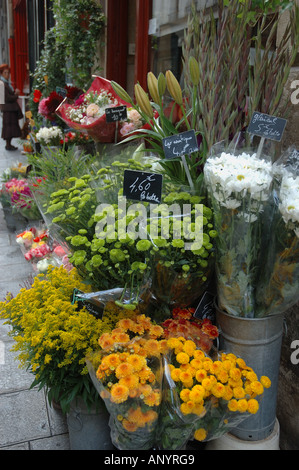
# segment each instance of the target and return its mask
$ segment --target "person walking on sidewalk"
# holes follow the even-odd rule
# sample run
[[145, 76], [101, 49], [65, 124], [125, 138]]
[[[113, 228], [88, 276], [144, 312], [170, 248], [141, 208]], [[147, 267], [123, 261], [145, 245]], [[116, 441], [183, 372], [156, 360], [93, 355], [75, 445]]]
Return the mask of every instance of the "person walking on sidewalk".
[[0, 79], [4, 84], [4, 104], [0, 104], [0, 108], [2, 112], [3, 116], [2, 131], [1, 137], [6, 141], [5, 149], [9, 151], [17, 150], [17, 148], [11, 144], [12, 137], [13, 138], [21, 137], [21, 130], [18, 121], [23, 118], [23, 114], [19, 105], [17, 101], [20, 93], [18, 89], [14, 90], [9, 80], [10, 72], [9, 66], [6, 64], [2, 64], [0, 67]]

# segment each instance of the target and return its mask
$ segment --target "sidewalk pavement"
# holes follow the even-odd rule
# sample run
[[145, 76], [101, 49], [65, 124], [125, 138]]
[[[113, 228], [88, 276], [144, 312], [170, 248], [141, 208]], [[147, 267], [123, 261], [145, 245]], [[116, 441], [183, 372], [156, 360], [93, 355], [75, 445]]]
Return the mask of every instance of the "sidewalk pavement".
[[[33, 380], [33, 374], [19, 368], [19, 364], [11, 350], [14, 343], [13, 339], [8, 336], [9, 326], [4, 324], [4, 320], [0, 320], [0, 450], [70, 450], [68, 434], [68, 429], [65, 416], [59, 411], [50, 406], [43, 390], [39, 392], [37, 388], [29, 389]], [[25, 260], [21, 251], [15, 240], [15, 232], [12, 226], [8, 226], [4, 217], [3, 209], [0, 202], [0, 301], [4, 300], [5, 296], [9, 292], [16, 296], [26, 280], [32, 276], [33, 271], [29, 263]], [[0, 139], [0, 180], [4, 170], [10, 167], [17, 162], [26, 163], [26, 155], [22, 154], [20, 144], [16, 138], [12, 143], [20, 149], [16, 151], [5, 151], [5, 140]]]

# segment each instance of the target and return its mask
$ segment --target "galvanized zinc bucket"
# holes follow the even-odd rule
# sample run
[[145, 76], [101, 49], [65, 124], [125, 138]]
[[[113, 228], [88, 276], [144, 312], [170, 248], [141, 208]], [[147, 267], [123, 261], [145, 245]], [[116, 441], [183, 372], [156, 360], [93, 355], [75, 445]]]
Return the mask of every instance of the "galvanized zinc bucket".
[[232, 353], [244, 359], [248, 366], [252, 367], [259, 377], [266, 376], [270, 378], [272, 383], [271, 388], [265, 390], [260, 403], [260, 408], [256, 415], [253, 415], [247, 418], [239, 425], [230, 432], [234, 436], [245, 441], [258, 441], [268, 438], [272, 433], [274, 429], [276, 421], [276, 413], [279, 371], [280, 367], [281, 350], [283, 331], [283, 315], [276, 315], [263, 318], [251, 319], [235, 317], [220, 310], [216, 304], [217, 320], [217, 324], [220, 331], [219, 340], [221, 350]]
[[89, 409], [86, 406], [83, 400], [77, 398], [72, 402], [70, 411], [67, 415], [67, 421], [69, 433], [70, 446], [71, 450], [111, 450], [115, 449], [112, 443], [110, 435], [109, 418], [109, 414], [105, 406], [104, 402], [100, 402], [100, 406], [94, 406]]

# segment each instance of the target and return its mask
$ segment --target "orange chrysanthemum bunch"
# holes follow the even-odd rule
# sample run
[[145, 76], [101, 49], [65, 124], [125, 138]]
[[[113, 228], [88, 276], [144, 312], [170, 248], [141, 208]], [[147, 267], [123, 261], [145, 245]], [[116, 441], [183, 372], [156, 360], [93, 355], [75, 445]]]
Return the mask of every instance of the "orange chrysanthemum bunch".
[[[138, 315], [134, 318], [126, 318], [121, 320], [116, 324], [116, 328], [109, 333], [104, 333], [98, 341], [102, 351], [101, 361], [96, 372], [96, 376], [102, 386], [101, 394], [111, 415], [114, 416], [114, 426], [119, 431], [114, 434], [119, 448], [142, 448], [140, 441], [146, 440], [146, 448], [152, 445], [151, 436], [154, 432], [158, 417], [158, 411], [161, 401], [162, 371], [160, 357], [162, 353], [166, 352], [167, 342], [163, 337], [163, 328], [152, 323], [150, 319], [144, 315]], [[127, 442], [130, 438], [130, 446], [119, 443], [123, 439]], [[126, 432], [132, 435], [129, 438]]]
[[212, 346], [214, 340], [218, 337], [219, 333], [217, 327], [212, 324], [212, 322], [208, 319], [201, 320], [194, 317], [195, 308], [175, 308], [172, 312], [172, 318], [168, 319], [161, 324], [164, 329], [164, 337], [167, 339], [173, 337], [183, 337], [192, 340], [197, 345], [195, 346], [208, 354]]
[[[168, 347], [173, 351], [173, 357], [168, 365], [170, 376], [176, 387], [169, 387], [169, 399], [174, 402], [173, 394], [176, 393], [180, 407], [173, 416], [174, 421], [176, 413], [184, 423], [190, 423], [191, 434], [196, 440], [205, 441], [227, 432], [231, 427], [236, 425], [236, 418], [240, 421], [249, 414], [255, 414], [259, 408], [258, 396], [263, 395], [264, 388], [268, 388], [272, 385], [268, 377], [263, 377], [259, 380], [252, 368], [247, 366], [244, 360], [229, 353], [219, 353], [215, 361], [201, 350], [197, 349], [195, 342], [182, 338], [170, 338], [167, 342]], [[164, 420], [165, 426], [162, 430], [162, 440], [164, 439], [166, 447], [171, 449], [178, 448], [175, 441], [176, 435], [173, 431], [173, 420], [169, 429], [167, 426], [167, 420]], [[180, 441], [180, 435], [176, 438]]]

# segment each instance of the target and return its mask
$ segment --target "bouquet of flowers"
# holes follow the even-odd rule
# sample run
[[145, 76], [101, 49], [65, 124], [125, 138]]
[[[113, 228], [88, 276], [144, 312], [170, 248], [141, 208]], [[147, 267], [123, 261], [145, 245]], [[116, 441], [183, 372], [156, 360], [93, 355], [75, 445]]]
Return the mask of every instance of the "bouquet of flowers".
[[219, 307], [232, 315], [243, 317], [255, 317], [255, 290], [260, 262], [260, 257], [269, 240], [270, 235], [268, 228], [272, 218], [273, 206], [271, 201], [273, 177], [272, 170], [272, 163], [260, 158], [256, 154], [243, 151], [234, 153], [222, 151], [208, 158], [204, 170], [205, 181], [214, 213], [214, 224], [218, 234], [216, 241], [216, 268], [217, 286]]
[[76, 87], [70, 86], [66, 86], [62, 89], [64, 94], [57, 93], [57, 91], [53, 91], [47, 96], [43, 96], [42, 92], [38, 89], [33, 90], [33, 101], [36, 105], [38, 109], [38, 113], [44, 118], [51, 122], [55, 122], [56, 118], [56, 110], [63, 101], [65, 97], [70, 100], [74, 100], [80, 94], [82, 94], [82, 90]]
[[56, 117], [55, 112], [58, 106], [60, 105], [64, 98], [59, 94], [55, 91], [52, 91], [48, 97], [42, 98], [42, 96], [39, 96], [38, 90], [34, 91], [35, 102], [38, 102], [38, 113], [43, 117], [48, 120], [52, 122], [56, 120]]
[[88, 367], [95, 386], [105, 403], [110, 415], [111, 438], [114, 445], [121, 450], [147, 450], [154, 447], [161, 399], [162, 373], [161, 362], [161, 355], [165, 351], [166, 341], [162, 339], [163, 329], [159, 326], [153, 324], [149, 318], [144, 315], [132, 315], [120, 320], [112, 331], [101, 336], [99, 342], [101, 350], [87, 358]]
[[35, 277], [33, 285], [28, 289], [22, 289], [16, 297], [8, 296], [5, 302], [0, 302], [0, 318], [5, 320], [11, 327], [10, 335], [14, 338], [13, 350], [17, 352], [21, 367], [31, 372], [34, 376], [32, 386], [38, 386], [40, 390], [45, 387], [50, 404], [54, 400], [61, 405], [63, 412], [68, 412], [73, 399], [80, 396], [88, 406], [97, 402], [98, 396], [94, 389], [90, 380], [85, 360], [86, 355], [97, 347], [98, 339], [103, 332], [111, 330], [114, 326], [117, 320], [111, 317], [106, 317], [102, 320], [97, 319], [84, 308], [79, 310], [77, 303], [71, 304], [71, 296], [75, 288], [89, 290], [74, 268], [70, 273], [62, 267], [56, 268], [50, 267], [46, 276], [41, 274]]
[[[201, 198], [184, 191], [170, 191], [162, 200], [163, 204], [161, 214], [155, 213], [162, 208], [153, 209], [153, 218], [148, 220], [150, 225], [156, 224], [158, 229], [158, 237], [151, 236], [152, 249], [151, 264], [151, 284], [152, 302], [155, 306], [157, 320], [162, 320], [170, 317], [172, 308], [181, 307], [189, 307], [203, 294], [210, 282], [214, 267], [214, 246], [217, 233], [213, 226], [213, 214], [211, 209], [204, 205], [200, 206]], [[180, 208], [180, 214], [171, 213], [171, 208]], [[164, 236], [169, 227], [169, 232], [166, 237]], [[165, 223], [167, 229], [165, 233]], [[196, 239], [197, 235], [200, 239]]]
[[257, 306], [256, 308], [258, 317], [282, 313], [298, 302], [299, 298], [298, 277], [299, 279], [299, 185], [298, 154], [295, 150], [285, 164], [283, 161], [284, 157], [274, 165], [274, 173], [275, 177], [274, 194], [275, 211], [272, 223], [270, 229], [272, 235], [263, 259], [257, 292]]
[[57, 126], [54, 126], [50, 127], [43, 127], [39, 129], [35, 136], [37, 141], [43, 146], [47, 147], [48, 146], [58, 146], [62, 144], [64, 139], [64, 136], [62, 130]]
[[47, 273], [49, 266], [55, 266], [57, 267], [62, 265], [69, 271], [74, 267], [69, 263], [68, 256], [68, 252], [67, 248], [62, 246], [49, 235], [49, 230], [42, 227], [31, 227], [31, 228], [17, 234], [16, 239], [17, 244], [19, 245], [26, 261], [30, 262], [34, 270], [40, 273]]
[[114, 91], [109, 81], [100, 77], [96, 77], [87, 92], [83, 94], [72, 104], [66, 101], [61, 104], [56, 111], [57, 115], [71, 128], [85, 132], [96, 142], [105, 142], [110, 143], [115, 141], [116, 123], [106, 123], [105, 109], [122, 105], [129, 106], [126, 102], [118, 97]]
[[42, 178], [35, 178], [31, 183], [26, 179], [22, 179], [12, 178], [12, 179], [3, 184], [2, 187], [1, 194], [4, 199], [12, 208], [12, 210], [19, 213], [26, 218], [30, 220], [35, 220], [40, 219], [40, 213], [33, 196], [33, 186], [37, 187], [42, 183]]
[[[150, 97], [139, 84], [135, 84], [135, 92], [136, 104], [130, 97], [126, 91], [117, 83], [111, 82], [113, 88], [120, 98], [126, 100], [131, 108], [138, 113], [138, 124], [131, 123], [121, 128], [121, 133], [125, 138], [124, 142], [142, 138], [146, 143], [148, 148], [160, 157], [160, 164], [165, 175], [173, 182], [186, 186], [191, 186], [190, 178], [192, 182], [192, 186], [201, 192], [202, 186], [203, 174], [202, 170], [206, 157], [205, 139], [201, 132], [196, 132], [198, 144], [198, 150], [186, 156], [186, 163], [190, 175], [189, 179], [182, 158], [177, 158], [166, 160], [163, 145], [163, 139], [181, 132], [195, 129], [196, 116], [198, 112], [198, 103], [194, 95], [193, 99], [188, 99], [184, 96], [178, 80], [169, 69], [165, 74], [160, 73], [158, 78], [150, 71], [147, 76], [147, 81]], [[199, 84], [199, 67], [197, 62], [193, 57], [189, 65], [190, 71], [196, 90]]]
[[259, 408], [259, 403], [257, 398], [263, 394], [264, 388], [268, 388], [272, 385], [268, 377], [264, 376], [259, 379], [254, 371], [241, 359], [232, 354], [220, 353], [213, 359], [197, 348], [195, 342], [182, 338], [170, 338], [167, 342], [167, 346], [170, 350], [168, 356], [164, 356], [164, 375], [162, 404], [160, 412], [157, 441], [160, 449], [178, 450], [183, 448], [188, 440], [208, 441], [219, 437], [227, 432], [249, 416], [256, 413]]
[[190, 307], [188, 308], [175, 308], [172, 312], [172, 317], [164, 321], [161, 325], [164, 330], [164, 338], [168, 339], [171, 338], [183, 338], [194, 341], [197, 348], [208, 354], [213, 346], [213, 342], [219, 335], [218, 329], [212, 323], [209, 319], [204, 319], [204, 320], [194, 317], [195, 309]]
[[92, 142], [92, 140], [86, 133], [80, 132], [74, 132], [70, 131], [66, 133], [64, 137], [64, 141], [66, 144], [75, 145], [84, 145]]

